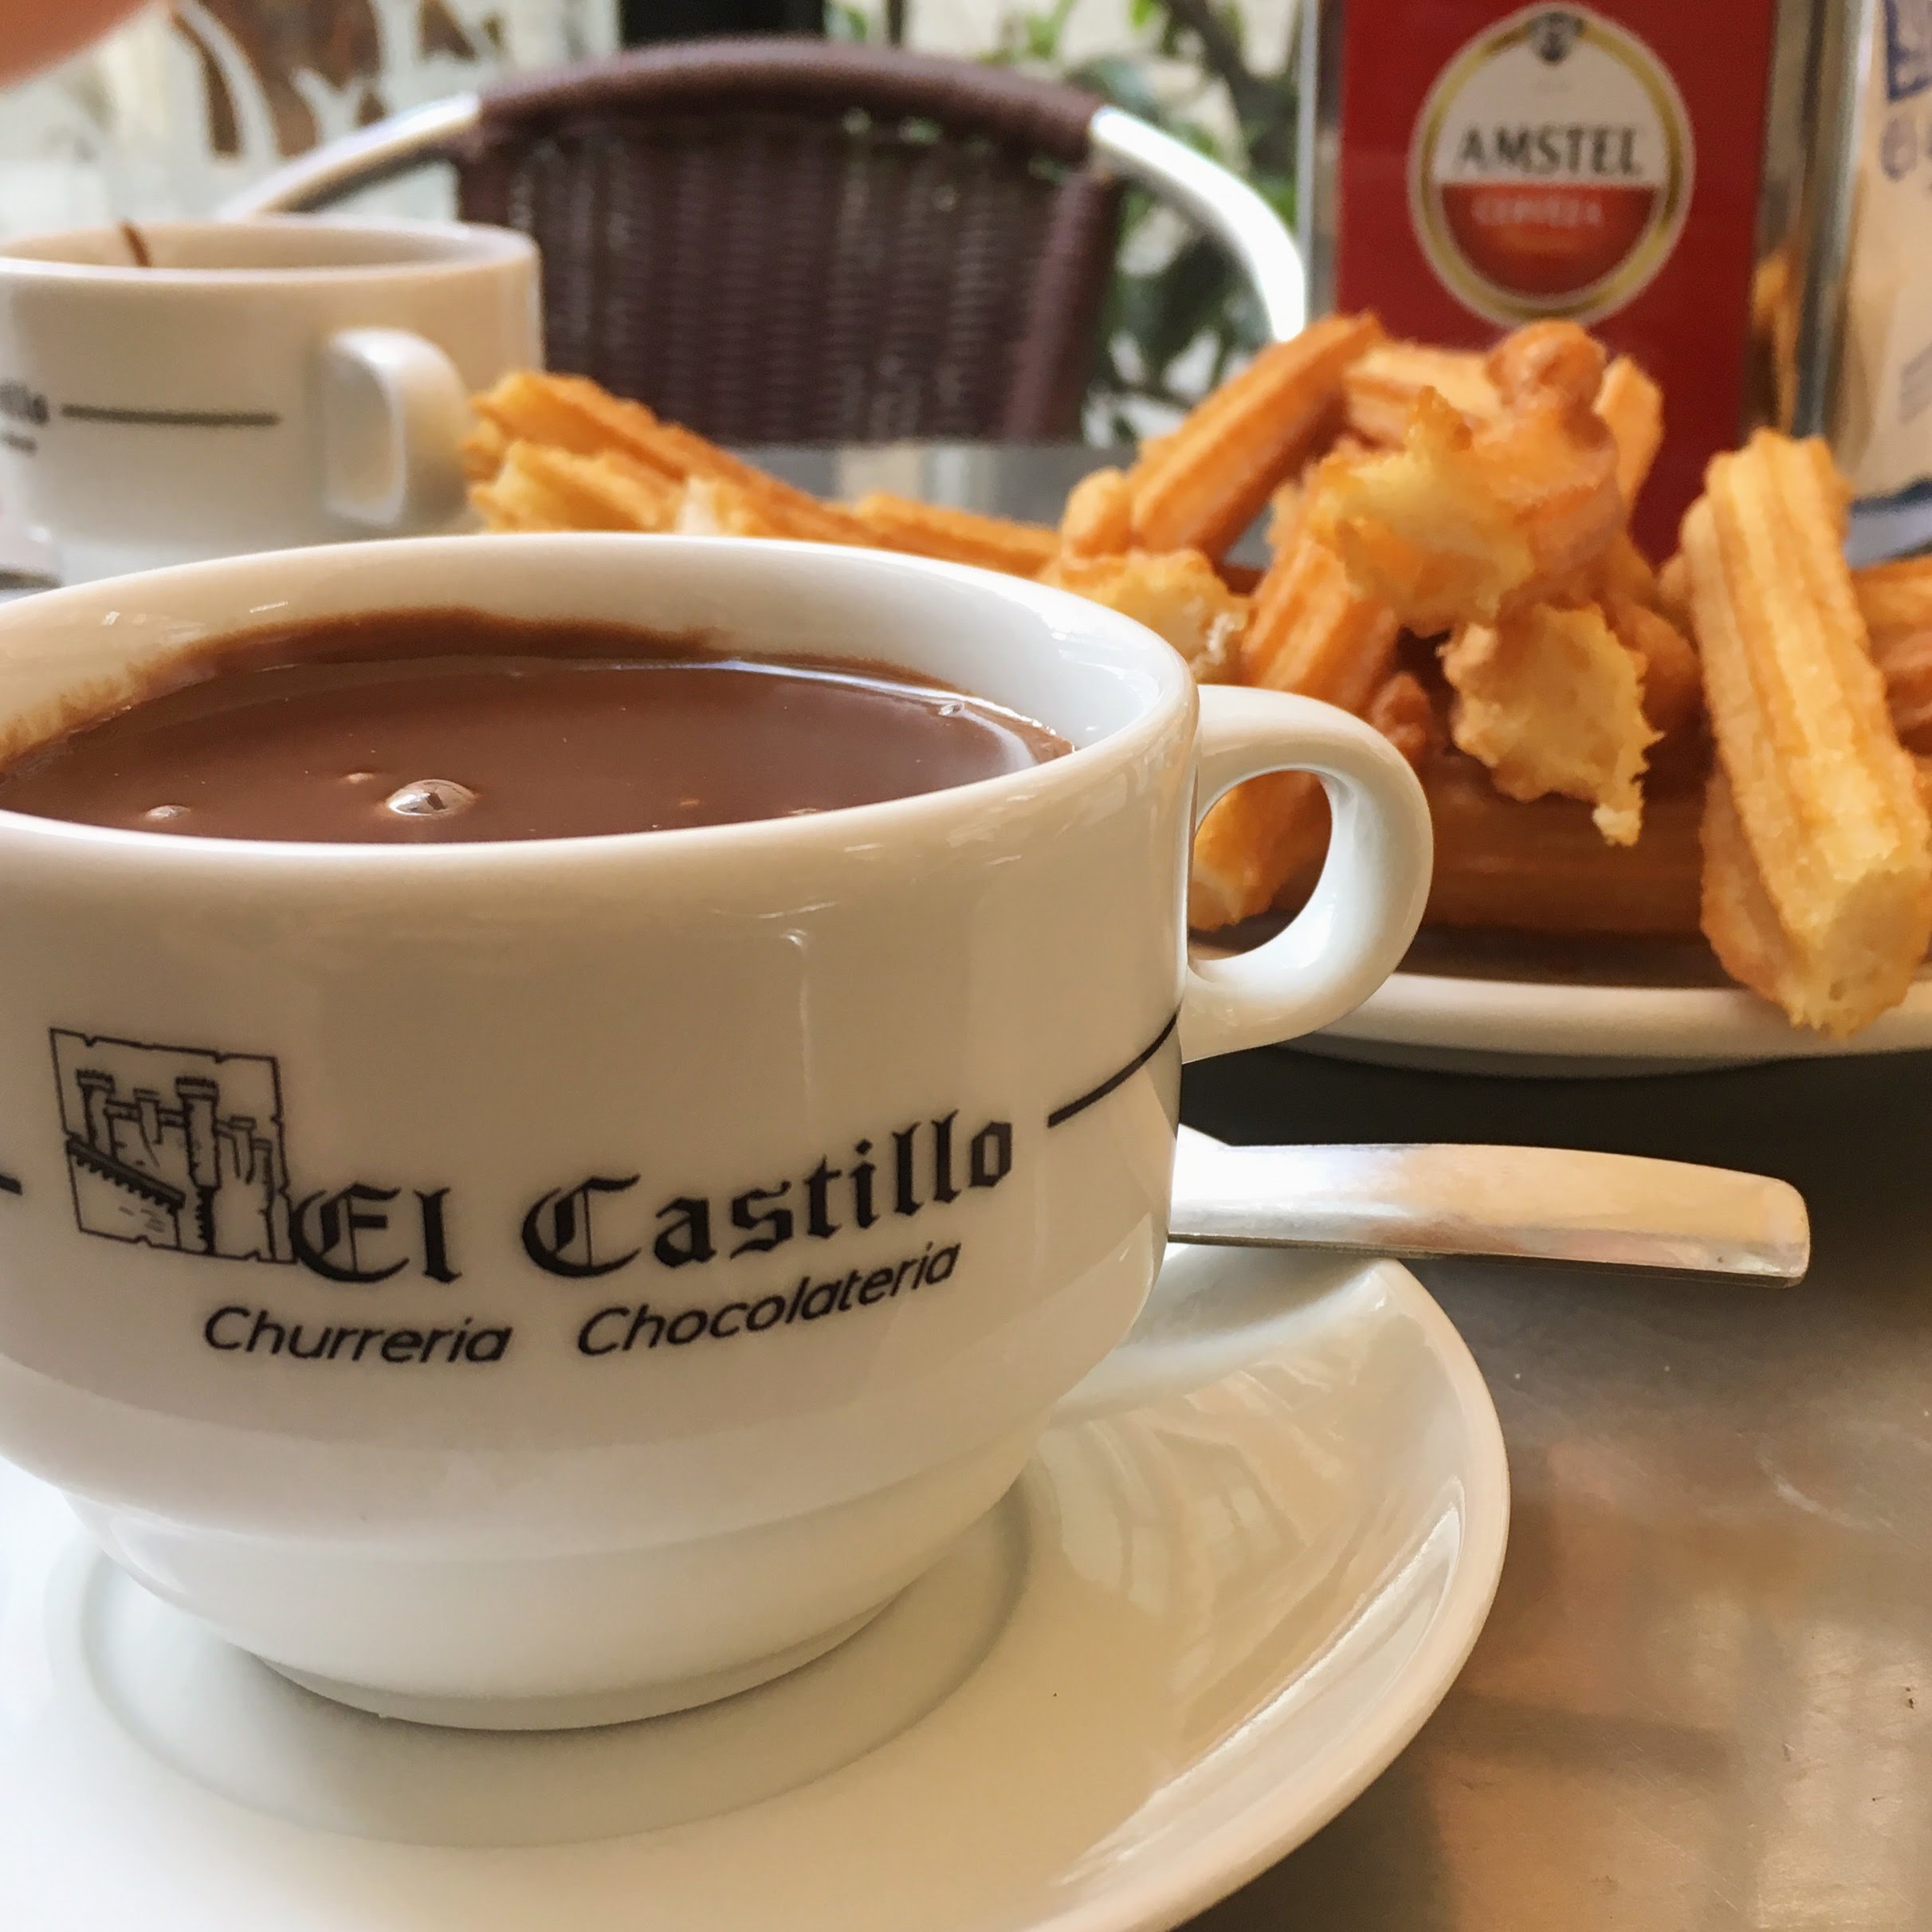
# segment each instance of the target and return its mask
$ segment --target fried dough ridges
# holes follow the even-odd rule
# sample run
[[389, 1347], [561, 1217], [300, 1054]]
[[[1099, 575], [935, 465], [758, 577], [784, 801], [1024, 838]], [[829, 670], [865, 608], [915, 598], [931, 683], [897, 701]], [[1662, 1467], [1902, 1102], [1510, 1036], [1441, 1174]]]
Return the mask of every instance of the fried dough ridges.
[[659, 473], [611, 451], [589, 457], [540, 443], [517, 440], [505, 445], [492, 476], [471, 485], [471, 501], [492, 528], [530, 532], [579, 530], [662, 532], [674, 526], [681, 491]]
[[1368, 444], [1391, 447], [1402, 443], [1415, 403], [1423, 390], [1431, 390], [1472, 424], [1493, 418], [1502, 410], [1502, 401], [1478, 353], [1438, 348], [1406, 341], [1379, 342], [1349, 367], [1341, 379], [1346, 430]]
[[1057, 534], [1047, 527], [924, 503], [884, 492], [862, 497], [852, 507], [854, 516], [883, 545], [910, 553], [1031, 578], [1052, 561], [1058, 550]]
[[1339, 420], [1343, 374], [1381, 335], [1373, 316], [1336, 316], [1318, 320], [1288, 341], [1271, 344], [1190, 414], [1175, 432], [1145, 444], [1141, 458], [1129, 473], [1134, 545], [1153, 552], [1198, 549], [1216, 562], [1261, 512], [1273, 489], [1303, 463]]
[[1463, 625], [1441, 654], [1442, 670], [1457, 696], [1451, 717], [1451, 735], [1459, 748], [1480, 760], [1505, 796], [1525, 802], [1555, 793], [1588, 803], [1600, 833], [1611, 844], [1634, 845], [1642, 829], [1644, 755], [1659, 735], [1644, 714], [1643, 661], [1620, 640], [1595, 604], [1569, 608], [1538, 604], [1505, 616], [1493, 625]]
[[1903, 997], [1932, 934], [1932, 833], [1912, 762], [1898, 743], [1841, 544], [1845, 497], [1821, 450], [1761, 430], [1741, 452], [1713, 459], [1705, 493], [1684, 518], [1682, 542], [1718, 759], [1704, 822], [1703, 929], [1727, 972], [1781, 1007], [1794, 1022], [1837, 1038], [1855, 1031]]
[[[1039, 578], [1123, 610], [1164, 636], [1203, 681], [1231, 678], [1335, 702], [1369, 720], [1420, 772], [1437, 825], [1430, 923], [1585, 935], [1707, 936], [1725, 967], [1803, 1024], [1844, 1035], [1903, 997], [1932, 931], [1932, 558], [1846, 573], [1839, 553], [1846, 490], [1823, 446], [1764, 438], [1715, 465], [1677, 556], [1653, 563], [1632, 540], [1628, 518], [1659, 447], [1666, 400], [1645, 371], [1565, 323], [1533, 324], [1482, 355], [1384, 340], [1372, 317], [1331, 317], [1262, 355], [1126, 466], [1088, 477], [1052, 529], [875, 495], [848, 508], [825, 503], [580, 379], [519, 374], [484, 396], [463, 455], [477, 509], [497, 529], [705, 530], [884, 547]], [[1321, 860], [1329, 819], [1317, 781], [1282, 773], [1239, 787], [1208, 814], [1194, 847], [1189, 917], [1211, 931], [1296, 903]], [[1264, 511], [1272, 564], [1259, 575], [1225, 553]]]
[[1163, 638], [1187, 661], [1199, 681], [1224, 681], [1248, 615], [1248, 600], [1228, 590], [1205, 556], [1195, 551], [1165, 554], [1137, 552], [1109, 557], [1060, 557], [1040, 573], [1040, 582], [1076, 592], [1143, 623]]
[[1623, 531], [1626, 511], [1617, 480], [1617, 442], [1592, 404], [1603, 378], [1602, 351], [1570, 325], [1550, 324], [1519, 332], [1492, 355], [1486, 367], [1503, 405], [1495, 418], [1475, 426], [1431, 387], [1417, 395], [1400, 450], [1354, 458], [1332, 457], [1317, 471], [1305, 513], [1308, 528], [1337, 550], [1361, 590], [1388, 604], [1407, 629], [1427, 636], [1466, 622], [1490, 623], [1510, 606], [1553, 594], [1590, 568]]
[[757, 528], [756, 534], [874, 547], [880, 540], [851, 513], [827, 504], [729, 454], [693, 432], [658, 418], [643, 405], [611, 395], [587, 379], [524, 371], [512, 374], [472, 401], [478, 414], [506, 437], [590, 457], [613, 452], [680, 486], [694, 477], [726, 484], [729, 517]]
[[[1320, 699], [1358, 713], [1369, 703], [1388, 673], [1398, 633], [1392, 612], [1354, 590], [1338, 559], [1323, 544], [1305, 536], [1276, 558], [1255, 592], [1239, 654], [1242, 682]], [[1219, 930], [1269, 909], [1285, 886], [1319, 854], [1327, 833], [1326, 804], [1317, 779], [1290, 772], [1254, 779], [1222, 798], [1210, 810], [1196, 834], [1190, 883], [1189, 919], [1197, 930]]]

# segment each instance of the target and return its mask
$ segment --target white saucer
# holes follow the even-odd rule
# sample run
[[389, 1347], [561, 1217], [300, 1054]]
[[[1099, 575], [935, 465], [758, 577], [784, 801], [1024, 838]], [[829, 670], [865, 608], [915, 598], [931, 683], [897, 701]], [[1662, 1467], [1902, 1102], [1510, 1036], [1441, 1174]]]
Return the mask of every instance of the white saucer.
[[772, 1932], [1168, 1928], [1204, 1908], [1317, 1830], [1391, 1761], [1443, 1695], [1482, 1625], [1503, 1558], [1509, 1492], [1501, 1432], [1482, 1377], [1447, 1320], [1405, 1270], [1243, 1251], [1192, 1250], [1183, 1262], [1217, 1298], [1279, 1299], [1274, 1353], [1191, 1397], [1051, 1431], [1013, 1491], [938, 1566], [846, 1645], [785, 1679], [705, 1710], [603, 1731], [493, 1737], [385, 1722], [316, 1698], [204, 1633], [94, 1556], [60, 1498], [26, 1477], [0, 1468], [0, 1922], [12, 1932]]
[[1690, 1072], [1791, 1059], [1895, 1053], [1932, 1048], [1932, 980], [1917, 980], [1903, 1004], [1849, 1039], [1836, 1039], [1792, 1027], [1776, 1010], [1742, 988], [1584, 987], [1464, 980], [1404, 972], [1394, 976], [1360, 1009], [1320, 1035], [1296, 1043], [1301, 1050], [1419, 1070], [1559, 1078]]
[[1418, 1069], [1526, 1076], [1630, 1075], [1705, 1070], [1795, 1058], [1895, 1053], [1932, 1047], [1932, 973], [1921, 974], [1899, 1007], [1849, 1039], [1833, 1039], [1791, 1026], [1770, 1003], [1724, 980], [1702, 946], [1669, 941], [1540, 940], [1527, 936], [1424, 931], [1405, 964], [1359, 1008], [1321, 1034], [1295, 1043], [1299, 1050]]

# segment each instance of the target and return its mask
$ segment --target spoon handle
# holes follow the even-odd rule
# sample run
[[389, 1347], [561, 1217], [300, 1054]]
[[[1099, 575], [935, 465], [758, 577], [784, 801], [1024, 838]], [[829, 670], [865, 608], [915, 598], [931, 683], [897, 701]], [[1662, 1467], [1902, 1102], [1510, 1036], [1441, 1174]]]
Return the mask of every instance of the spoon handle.
[[1229, 1146], [1184, 1131], [1177, 1153], [1169, 1239], [1189, 1243], [1360, 1251], [1402, 1258], [1505, 1257], [1794, 1283], [1808, 1268], [1810, 1241], [1805, 1205], [1795, 1188], [1773, 1178], [1658, 1159], [1564, 1149], [1441, 1144]]

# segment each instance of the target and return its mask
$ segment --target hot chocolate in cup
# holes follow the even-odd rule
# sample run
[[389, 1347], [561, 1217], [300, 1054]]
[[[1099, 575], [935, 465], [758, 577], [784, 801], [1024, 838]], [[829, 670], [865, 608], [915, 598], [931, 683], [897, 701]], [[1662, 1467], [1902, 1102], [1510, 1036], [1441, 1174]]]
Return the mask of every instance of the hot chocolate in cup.
[[[363, 612], [471, 608], [503, 618], [635, 622], [766, 654], [883, 662], [1040, 722], [1074, 749], [974, 783], [800, 816], [611, 835], [413, 845], [183, 836], [0, 814], [0, 1451], [62, 1487], [116, 1562], [299, 1682], [379, 1713], [485, 1727], [610, 1722], [726, 1695], [810, 1659], [862, 1624], [999, 1498], [1056, 1411], [1141, 1313], [1162, 1258], [1181, 1059], [1288, 1038], [1339, 1017], [1392, 970], [1418, 922], [1429, 864], [1428, 818], [1413, 776], [1379, 736], [1343, 713], [1278, 693], [1204, 689], [1153, 634], [1099, 606], [1022, 581], [884, 553], [723, 540], [583, 536], [415, 540], [201, 564], [38, 597], [0, 611], [0, 758], [146, 688], [172, 663], [234, 632]], [[1188, 838], [1200, 811], [1244, 778], [1287, 767], [1319, 772], [1335, 809], [1332, 854], [1310, 906], [1278, 937], [1236, 959], [1189, 960], [1183, 916]]]

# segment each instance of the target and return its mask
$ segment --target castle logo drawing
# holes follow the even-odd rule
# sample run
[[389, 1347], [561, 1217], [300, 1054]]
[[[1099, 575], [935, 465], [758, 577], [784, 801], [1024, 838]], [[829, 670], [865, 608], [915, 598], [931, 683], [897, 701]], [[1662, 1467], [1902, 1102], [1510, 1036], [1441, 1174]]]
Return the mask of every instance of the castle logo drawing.
[[81, 1231], [106, 1238], [214, 1257], [287, 1262], [293, 1260], [277, 1066], [274, 1058], [155, 1045], [53, 1029], [51, 1036], [76, 1215]]

